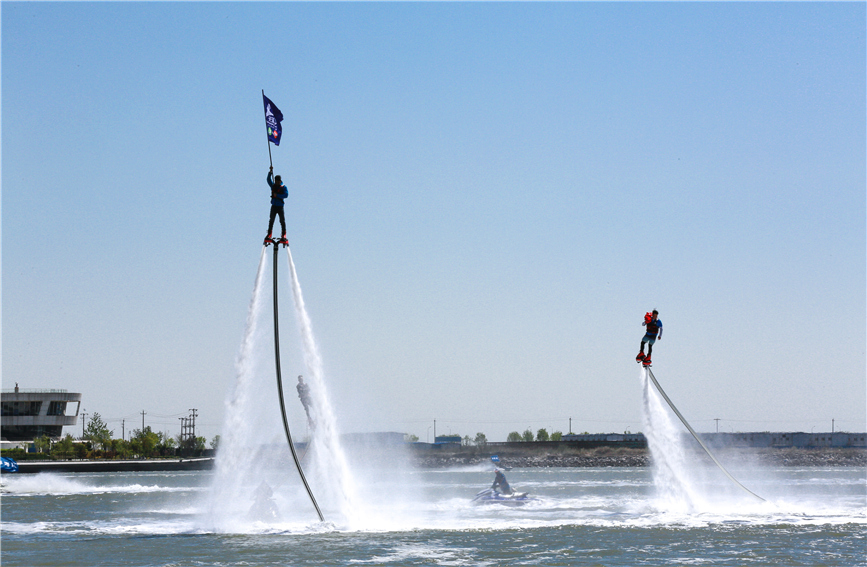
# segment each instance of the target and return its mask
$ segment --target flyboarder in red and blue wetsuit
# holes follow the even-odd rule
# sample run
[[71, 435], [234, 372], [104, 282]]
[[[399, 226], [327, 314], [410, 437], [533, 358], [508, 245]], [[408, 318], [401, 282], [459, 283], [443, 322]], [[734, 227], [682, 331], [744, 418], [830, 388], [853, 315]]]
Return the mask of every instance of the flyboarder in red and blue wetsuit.
[[[636, 362], [642, 362], [644, 366], [651, 366], [651, 354], [653, 345], [657, 339], [661, 340], [662, 334], [662, 322], [658, 317], [658, 311], [654, 309], [652, 312], [646, 313], [644, 321], [642, 325], [646, 327], [646, 335], [641, 339], [640, 352], [636, 357]], [[648, 351], [646, 357], [643, 350], [646, 342], [648, 346]]]
[[288, 197], [288, 189], [282, 184], [281, 175], [273, 176], [273, 165], [269, 170], [267, 178], [267, 182], [271, 190], [271, 205], [268, 229], [267, 235], [264, 241], [265, 245], [276, 242], [272, 238], [272, 233], [275, 216], [279, 215], [282, 231], [282, 237], [277, 243], [288, 244], [286, 237], [286, 227], [284, 211], [284, 199]]

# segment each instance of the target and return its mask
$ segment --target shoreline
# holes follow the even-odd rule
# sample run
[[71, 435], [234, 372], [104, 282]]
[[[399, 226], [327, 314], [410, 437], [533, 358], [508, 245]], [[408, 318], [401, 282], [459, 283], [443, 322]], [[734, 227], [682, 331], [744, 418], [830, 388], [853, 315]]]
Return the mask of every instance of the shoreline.
[[[410, 450], [406, 455], [411, 464], [421, 469], [492, 465], [491, 455], [498, 454], [500, 468], [601, 468], [612, 467], [635, 468], [652, 466], [651, 456], [648, 450], [642, 448], [604, 447], [555, 451], [541, 449], [496, 447], [501, 451], [485, 451], [477, 447], [457, 447], [438, 450], [435, 455], [428, 451]], [[867, 467], [867, 448], [817, 448], [743, 449], [714, 450], [715, 455], [726, 464], [749, 463], [766, 466], [799, 467]], [[78, 460], [58, 461], [18, 460], [19, 472], [2, 474], [26, 474], [46, 472], [168, 472], [210, 470], [214, 469], [214, 457], [203, 458], [135, 460]], [[379, 454], [387, 460], [399, 459], [400, 452], [384, 451], [392, 455]], [[707, 460], [706, 454], [696, 453], [696, 459]]]
[[[558, 451], [536, 451], [534, 455], [527, 452], [500, 451], [496, 453], [500, 459], [498, 465], [503, 468], [566, 467], [646, 467], [652, 464], [649, 450], [641, 448], [615, 448], [602, 447], [591, 449], [580, 449], [568, 452]], [[736, 449], [714, 450], [715, 456], [728, 463], [749, 462], [767, 466], [804, 467], [867, 466], [867, 449], [859, 448], [782, 448], [778, 449]], [[453, 466], [468, 466], [484, 464], [491, 464], [490, 456], [496, 452], [485, 453], [474, 450], [454, 450], [434, 455], [416, 453], [411, 461], [420, 468], [445, 468]], [[704, 453], [696, 453], [697, 459], [708, 459]]]

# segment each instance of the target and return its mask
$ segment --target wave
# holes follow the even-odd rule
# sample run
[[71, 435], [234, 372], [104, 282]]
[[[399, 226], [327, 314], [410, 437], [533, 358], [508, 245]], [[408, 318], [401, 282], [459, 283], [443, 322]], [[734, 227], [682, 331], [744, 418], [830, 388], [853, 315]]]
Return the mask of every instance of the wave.
[[37, 473], [39, 474], [4, 477], [3, 483], [0, 487], [0, 493], [8, 495], [24, 496], [47, 495], [57, 496], [66, 495], [120, 493], [134, 494], [139, 493], [188, 492], [202, 491], [202, 488], [185, 486], [180, 487], [164, 486], [158, 484], [148, 485], [136, 483], [128, 484], [108, 485], [100, 482], [96, 478], [93, 483], [51, 473]]

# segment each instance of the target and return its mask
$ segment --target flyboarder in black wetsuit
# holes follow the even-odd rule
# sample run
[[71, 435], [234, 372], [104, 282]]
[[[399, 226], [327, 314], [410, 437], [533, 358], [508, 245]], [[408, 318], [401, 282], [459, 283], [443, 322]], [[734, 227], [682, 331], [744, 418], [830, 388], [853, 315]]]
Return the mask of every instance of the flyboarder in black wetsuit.
[[282, 237], [277, 243], [288, 244], [286, 236], [286, 227], [284, 211], [284, 199], [288, 197], [288, 189], [282, 184], [281, 175], [273, 176], [273, 165], [269, 170], [267, 178], [267, 182], [271, 190], [271, 206], [269, 219], [268, 232], [263, 244], [275, 243], [272, 236], [273, 225], [275, 220], [275, 216], [279, 215], [280, 222], [282, 229]]

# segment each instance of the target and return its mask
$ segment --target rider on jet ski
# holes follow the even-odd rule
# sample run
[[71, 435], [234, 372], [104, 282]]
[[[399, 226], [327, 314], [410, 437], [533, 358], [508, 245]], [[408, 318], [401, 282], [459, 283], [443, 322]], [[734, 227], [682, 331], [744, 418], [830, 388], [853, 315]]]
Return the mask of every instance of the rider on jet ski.
[[491, 488], [496, 491], [498, 491], [503, 494], [512, 494], [513, 491], [508, 482], [505, 476], [499, 469], [495, 469], [495, 479]]

